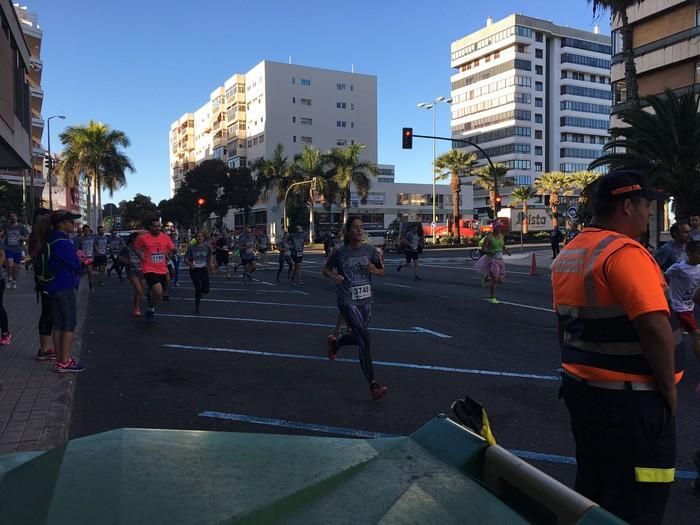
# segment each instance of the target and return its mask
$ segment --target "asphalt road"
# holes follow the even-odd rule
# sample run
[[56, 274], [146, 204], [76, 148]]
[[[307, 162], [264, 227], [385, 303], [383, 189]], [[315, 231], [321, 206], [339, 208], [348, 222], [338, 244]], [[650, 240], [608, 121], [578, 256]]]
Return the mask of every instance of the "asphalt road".
[[[73, 438], [119, 427], [161, 428], [336, 435], [409, 434], [440, 412], [449, 412], [451, 402], [468, 394], [486, 405], [497, 441], [572, 487], [575, 467], [569, 462], [574, 452], [567, 411], [558, 396], [559, 357], [551, 299], [547, 252], [538, 253], [539, 275], [529, 276], [529, 258], [509, 260], [507, 282], [498, 293], [501, 305], [489, 305], [478, 274], [462, 249], [424, 253], [421, 263], [422, 282], [414, 282], [410, 269], [394, 270], [401, 256], [388, 253], [386, 277], [373, 280], [375, 303], [372, 321], [372, 350], [377, 381], [390, 387], [386, 398], [372, 402], [353, 347], [342, 349], [336, 362], [326, 360], [326, 338], [336, 318], [334, 286], [320, 275], [324, 259], [319, 255], [305, 256], [303, 287], [292, 287], [285, 281], [275, 284], [276, 255], [255, 274], [256, 281], [244, 285], [238, 272], [230, 281], [222, 274], [212, 275], [212, 288], [197, 317], [193, 312], [193, 291], [186, 272], [181, 278], [181, 287], [173, 289], [171, 302], [163, 304], [153, 325], [130, 315], [131, 287], [113, 278], [91, 295], [82, 356], [88, 370], [78, 377], [71, 432]], [[700, 398], [693, 389], [700, 380], [700, 369], [688, 351], [688, 373], [681, 384], [678, 426], [678, 469], [687, 477], [692, 470], [691, 453], [700, 446]], [[667, 512], [667, 523], [698, 523], [700, 499], [690, 488], [688, 479], [677, 480]]]

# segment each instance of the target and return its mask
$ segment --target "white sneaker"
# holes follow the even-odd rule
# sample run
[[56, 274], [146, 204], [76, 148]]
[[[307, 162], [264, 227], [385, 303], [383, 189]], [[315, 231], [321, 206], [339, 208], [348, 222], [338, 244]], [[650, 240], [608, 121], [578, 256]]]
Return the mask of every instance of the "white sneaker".
[[17, 287], [16, 281], [13, 281], [12, 284], [12, 288], [14, 289], [18, 288]]

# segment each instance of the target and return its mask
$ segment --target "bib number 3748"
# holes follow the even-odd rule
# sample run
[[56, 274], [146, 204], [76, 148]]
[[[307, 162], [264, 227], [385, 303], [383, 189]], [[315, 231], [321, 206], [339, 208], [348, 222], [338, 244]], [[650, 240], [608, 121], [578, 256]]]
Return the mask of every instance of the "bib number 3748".
[[371, 289], [371, 285], [367, 284], [365, 285], [352, 287], [351, 290], [352, 300], [361, 300], [370, 298], [372, 296]]

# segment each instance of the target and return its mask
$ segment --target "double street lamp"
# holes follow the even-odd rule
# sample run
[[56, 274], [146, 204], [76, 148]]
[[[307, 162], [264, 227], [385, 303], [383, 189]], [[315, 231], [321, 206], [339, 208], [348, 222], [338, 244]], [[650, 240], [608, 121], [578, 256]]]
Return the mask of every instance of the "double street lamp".
[[49, 196], [49, 209], [53, 211], [52, 186], [52, 179], [54, 159], [51, 155], [51, 141], [50, 122], [52, 118], [66, 119], [66, 115], [54, 115], [46, 118], [47, 124], [47, 135], [48, 157], [48, 174]]
[[436, 223], [436, 179], [434, 170], [436, 157], [436, 141], [435, 137], [436, 133], [436, 114], [435, 110], [439, 103], [451, 104], [452, 99], [443, 96], [439, 96], [431, 102], [422, 102], [417, 104], [418, 109], [430, 110], [432, 111], [433, 137], [433, 155], [432, 178], [432, 218], [431, 222], [432, 238], [432, 242], [435, 243], [435, 226], [432, 225]]
[[[297, 182], [292, 184], [287, 188], [283, 202], [283, 226], [286, 231], [288, 228], [287, 218], [286, 203], [287, 198], [290, 191], [293, 187], [305, 184], [315, 184], [316, 180], [316, 177], [312, 177], [314, 178], [308, 180]], [[313, 208], [313, 194], [312, 199], [311, 205]], [[313, 225], [310, 225], [310, 231], [313, 227]]]

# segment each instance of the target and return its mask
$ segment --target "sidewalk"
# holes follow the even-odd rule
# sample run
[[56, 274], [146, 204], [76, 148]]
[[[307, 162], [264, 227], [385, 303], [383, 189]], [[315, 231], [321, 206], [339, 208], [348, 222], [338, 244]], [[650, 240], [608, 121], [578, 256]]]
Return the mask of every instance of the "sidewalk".
[[[5, 290], [4, 306], [8, 314], [12, 343], [8, 346], [0, 347], [0, 379], [2, 386], [0, 393], [0, 455], [21, 451], [44, 450], [55, 447], [67, 440], [74, 387], [76, 378], [74, 374], [59, 374], [52, 371], [53, 361], [37, 362], [35, 357], [39, 347], [38, 334], [38, 322], [40, 315], [40, 305], [36, 300], [32, 272], [26, 272], [22, 266], [16, 289]], [[81, 335], [87, 301], [86, 287], [81, 287], [78, 297], [78, 323], [74, 347], [74, 355], [80, 355]]]

